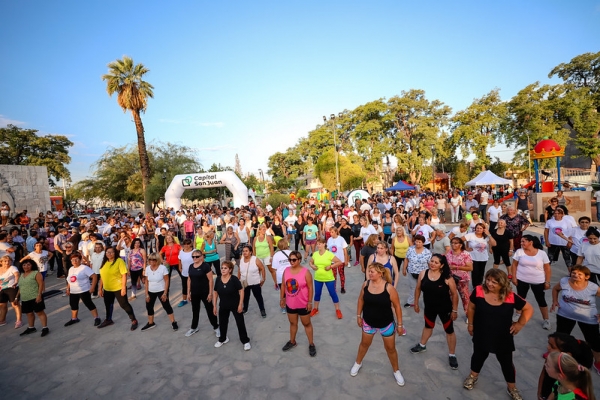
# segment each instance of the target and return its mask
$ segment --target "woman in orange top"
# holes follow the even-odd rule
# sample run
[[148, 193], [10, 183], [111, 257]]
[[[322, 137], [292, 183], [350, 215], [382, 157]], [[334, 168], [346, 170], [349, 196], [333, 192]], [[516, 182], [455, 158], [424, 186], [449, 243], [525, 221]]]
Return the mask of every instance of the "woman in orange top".
[[[181, 279], [181, 272], [179, 269], [179, 260], [178, 256], [181, 249], [181, 246], [175, 242], [174, 237], [168, 234], [165, 238], [165, 244], [162, 248], [160, 252], [163, 256], [165, 263], [169, 270], [169, 288], [170, 284], [171, 274], [174, 268], [177, 271]], [[168, 291], [167, 294], [168, 297]]]

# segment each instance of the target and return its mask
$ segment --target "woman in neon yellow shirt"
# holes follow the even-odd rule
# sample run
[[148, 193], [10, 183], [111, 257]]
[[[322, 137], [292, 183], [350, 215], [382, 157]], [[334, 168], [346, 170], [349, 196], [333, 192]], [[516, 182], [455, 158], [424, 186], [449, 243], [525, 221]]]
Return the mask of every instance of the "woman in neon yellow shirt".
[[114, 302], [116, 298], [120, 306], [128, 315], [131, 321], [131, 331], [137, 330], [138, 324], [133, 310], [127, 299], [127, 275], [128, 271], [125, 262], [119, 257], [117, 257], [117, 250], [113, 247], [106, 248], [104, 263], [100, 270], [101, 281], [99, 287], [99, 295], [104, 298], [104, 302], [106, 310], [106, 319], [97, 327], [100, 329], [114, 324], [112, 317]]
[[319, 238], [317, 241], [317, 251], [314, 252], [309, 262], [310, 267], [315, 271], [314, 278], [314, 307], [311, 313], [311, 317], [315, 316], [319, 311], [318, 309], [323, 286], [326, 286], [335, 306], [337, 318], [341, 320], [342, 314], [339, 305], [339, 300], [335, 288], [335, 277], [333, 273], [333, 269], [345, 265], [331, 251], [327, 250], [325, 238]]

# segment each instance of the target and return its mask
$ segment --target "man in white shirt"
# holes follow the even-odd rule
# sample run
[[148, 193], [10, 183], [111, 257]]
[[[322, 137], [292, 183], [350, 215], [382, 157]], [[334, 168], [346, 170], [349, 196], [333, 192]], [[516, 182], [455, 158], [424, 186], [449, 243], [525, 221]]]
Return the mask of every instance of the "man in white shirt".
[[360, 210], [361, 212], [368, 211], [370, 212], [372, 209], [372, 208], [368, 203], [366, 199], [363, 199], [362, 201], [362, 205], [360, 206]]
[[480, 195], [479, 210], [479, 214], [482, 219], [486, 222], [488, 222], [487, 219], [487, 211], [489, 195], [487, 191], [483, 189]]

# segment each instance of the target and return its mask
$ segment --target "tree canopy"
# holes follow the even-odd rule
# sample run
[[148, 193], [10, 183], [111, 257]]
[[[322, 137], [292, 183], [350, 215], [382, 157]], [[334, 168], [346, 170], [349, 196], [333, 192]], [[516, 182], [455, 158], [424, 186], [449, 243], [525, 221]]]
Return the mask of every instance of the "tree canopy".
[[38, 166], [47, 166], [49, 181], [50, 186], [55, 186], [57, 180], [64, 179], [70, 179], [70, 173], [66, 167], [66, 164], [70, 163], [69, 148], [74, 145], [66, 136], [49, 134], [45, 135], [38, 135], [38, 130], [20, 128], [14, 125], [8, 125], [4, 128], [0, 128], [0, 164]]

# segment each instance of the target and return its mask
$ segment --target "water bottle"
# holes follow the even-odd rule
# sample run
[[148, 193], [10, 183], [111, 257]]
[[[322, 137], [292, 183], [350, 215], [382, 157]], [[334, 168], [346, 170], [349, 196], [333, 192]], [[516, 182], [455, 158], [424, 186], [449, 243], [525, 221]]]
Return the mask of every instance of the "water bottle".
[[544, 245], [545, 247], [545, 243], [544, 238], [541, 234], [540, 239], [540, 241], [543, 247]]

